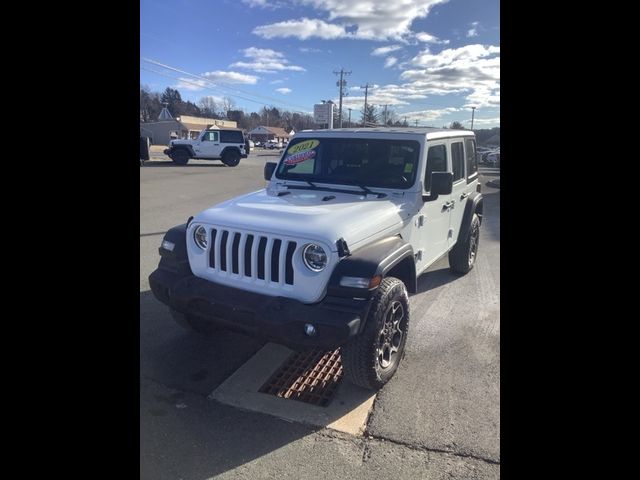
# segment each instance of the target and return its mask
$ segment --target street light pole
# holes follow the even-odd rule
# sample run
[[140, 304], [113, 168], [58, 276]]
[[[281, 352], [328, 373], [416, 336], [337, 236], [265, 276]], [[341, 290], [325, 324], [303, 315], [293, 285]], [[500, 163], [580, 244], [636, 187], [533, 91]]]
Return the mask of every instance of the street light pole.
[[471, 126], [471, 130], [473, 130], [474, 116], [475, 111], [476, 107], [474, 106], [470, 108], [472, 108], [472, 115]]

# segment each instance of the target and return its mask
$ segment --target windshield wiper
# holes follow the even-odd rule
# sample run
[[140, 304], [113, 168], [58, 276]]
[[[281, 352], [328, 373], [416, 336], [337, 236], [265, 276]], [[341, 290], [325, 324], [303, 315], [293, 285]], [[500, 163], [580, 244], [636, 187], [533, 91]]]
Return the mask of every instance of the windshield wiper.
[[[333, 180], [342, 183], [343, 183], [360, 187], [362, 192], [332, 188], [333, 187], [318, 186], [311, 181], [306, 179], [295, 179], [295, 181], [301, 181], [307, 183], [309, 186], [285, 184], [284, 186], [289, 189], [307, 189], [329, 191], [333, 191], [343, 193], [349, 193], [358, 195], [367, 194], [375, 195], [379, 198], [387, 197], [387, 193], [374, 192], [364, 185], [351, 179], [341, 180]], [[319, 181], [315, 177], [314, 181]], [[330, 183], [335, 185], [333, 181]]]
[[374, 192], [367, 187], [362, 183], [352, 179], [335, 179], [336, 182], [340, 183], [344, 183], [350, 185], [358, 186], [360, 188], [367, 194], [375, 195], [379, 198], [387, 197], [387, 193], [378, 192]]

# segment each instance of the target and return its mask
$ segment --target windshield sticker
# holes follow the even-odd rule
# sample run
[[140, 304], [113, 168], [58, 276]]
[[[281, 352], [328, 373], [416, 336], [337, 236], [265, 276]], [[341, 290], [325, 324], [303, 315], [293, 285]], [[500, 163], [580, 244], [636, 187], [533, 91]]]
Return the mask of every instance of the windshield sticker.
[[315, 148], [320, 144], [319, 140], [307, 140], [309, 141], [304, 141], [294, 145], [288, 149], [287, 154], [292, 155], [301, 152], [311, 150]]
[[411, 163], [409, 163], [405, 165], [404, 169], [404, 173], [411, 173], [413, 169], [413, 164]]
[[316, 153], [315, 150], [306, 150], [294, 154], [288, 157], [284, 161], [284, 165], [293, 165], [301, 163], [315, 157]]

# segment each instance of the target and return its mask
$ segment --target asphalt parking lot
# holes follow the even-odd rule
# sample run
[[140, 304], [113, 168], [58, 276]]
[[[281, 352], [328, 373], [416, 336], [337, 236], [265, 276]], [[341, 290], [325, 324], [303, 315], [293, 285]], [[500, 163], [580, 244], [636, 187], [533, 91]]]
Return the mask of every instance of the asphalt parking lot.
[[186, 331], [173, 322], [166, 307], [151, 295], [147, 277], [159, 263], [158, 247], [165, 231], [206, 207], [229, 198], [265, 187], [262, 170], [265, 162], [278, 160], [278, 152], [258, 149], [234, 168], [224, 167], [221, 162], [191, 161], [184, 167], [175, 166], [166, 156], [156, 152], [140, 171], [140, 466], [142, 479], [347, 478], [496, 479], [500, 474], [500, 190], [486, 185], [496, 172], [480, 170], [485, 206], [477, 264], [471, 273], [461, 278], [450, 273], [446, 257], [419, 278], [419, 293], [411, 296], [412, 321], [405, 357], [396, 375], [376, 397], [362, 437], [235, 408], [206, 398], [263, 347], [264, 342], [225, 330], [208, 340]]

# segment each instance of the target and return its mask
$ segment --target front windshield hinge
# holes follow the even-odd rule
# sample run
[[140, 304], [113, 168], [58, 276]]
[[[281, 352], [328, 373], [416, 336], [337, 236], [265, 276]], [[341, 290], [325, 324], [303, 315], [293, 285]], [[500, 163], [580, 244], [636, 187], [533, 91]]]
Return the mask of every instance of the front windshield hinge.
[[336, 241], [336, 245], [339, 257], [341, 257], [350, 256], [351, 254], [347, 244], [345, 240], [342, 237]]

